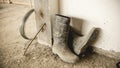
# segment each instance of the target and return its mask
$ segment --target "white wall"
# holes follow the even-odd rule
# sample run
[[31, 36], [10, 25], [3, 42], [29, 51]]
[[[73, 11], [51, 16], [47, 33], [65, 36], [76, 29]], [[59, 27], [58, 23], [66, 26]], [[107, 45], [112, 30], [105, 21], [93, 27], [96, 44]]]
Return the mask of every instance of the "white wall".
[[94, 46], [97, 46], [95, 47], [101, 48], [105, 50], [111, 50], [116, 52], [120, 52], [120, 0], [61, 0], [61, 14], [67, 15], [69, 16], [78, 18], [83, 20], [83, 27], [82, 25], [83, 30], [83, 34], [89, 33], [87, 32], [93, 27], [98, 27], [102, 29], [101, 34], [98, 41], [97, 42]]

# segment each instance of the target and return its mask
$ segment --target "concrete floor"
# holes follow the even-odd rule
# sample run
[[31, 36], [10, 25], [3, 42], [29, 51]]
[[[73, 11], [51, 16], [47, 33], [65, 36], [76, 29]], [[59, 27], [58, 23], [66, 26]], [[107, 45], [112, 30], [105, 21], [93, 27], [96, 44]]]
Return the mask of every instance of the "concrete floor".
[[[71, 64], [65, 63], [57, 56], [53, 54], [51, 48], [47, 47], [48, 46], [38, 44], [36, 41], [33, 42], [29, 49], [27, 53], [27, 57], [23, 56], [24, 48], [27, 41], [20, 36], [19, 31], [19, 27], [21, 23], [22, 19], [22, 18], [26, 12], [31, 8], [27, 6], [16, 5], [0, 4], [0, 68], [116, 68], [116, 64], [118, 61], [114, 59], [110, 58], [94, 53], [84, 58], [80, 58], [82, 59], [77, 63], [75, 64]], [[33, 37], [35, 34], [36, 33], [35, 28], [35, 21], [34, 14], [32, 14], [32, 15], [27, 23], [27, 29], [26, 29], [29, 36]]]

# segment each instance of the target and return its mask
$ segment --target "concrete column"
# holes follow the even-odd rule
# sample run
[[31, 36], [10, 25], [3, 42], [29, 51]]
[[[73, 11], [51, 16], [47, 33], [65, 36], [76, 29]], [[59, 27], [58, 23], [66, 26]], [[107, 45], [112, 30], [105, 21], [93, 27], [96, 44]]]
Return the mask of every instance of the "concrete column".
[[[51, 48], [52, 42], [52, 24], [51, 26], [52, 23], [54, 14], [58, 13], [58, 0], [34, 0], [35, 11], [36, 17], [36, 22], [37, 30], [39, 30], [42, 24], [45, 23], [46, 23], [46, 25], [43, 30], [43, 31], [39, 33], [38, 38], [38, 42], [42, 44], [49, 45]], [[43, 20], [43, 22], [42, 22], [40, 18], [44, 19]]]

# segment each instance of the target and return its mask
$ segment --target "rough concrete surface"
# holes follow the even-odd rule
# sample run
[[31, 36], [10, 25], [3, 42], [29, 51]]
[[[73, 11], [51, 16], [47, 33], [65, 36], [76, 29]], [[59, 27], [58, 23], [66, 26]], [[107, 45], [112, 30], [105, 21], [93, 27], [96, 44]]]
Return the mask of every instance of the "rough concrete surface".
[[[53, 54], [51, 48], [47, 47], [48, 46], [38, 44], [36, 41], [34, 41], [27, 52], [26, 58], [23, 54], [25, 45], [27, 41], [20, 36], [19, 29], [20, 23], [21, 25], [22, 18], [24, 15], [30, 8], [29, 6], [13, 5], [4, 4], [0, 4], [0, 68], [116, 68], [116, 64], [118, 61], [114, 59], [110, 58], [94, 53], [84, 58], [81, 58], [81, 59], [78, 63], [74, 64], [69, 64], [64, 62], [57, 56]], [[27, 23], [27, 29], [26, 29], [29, 36], [33, 37], [35, 34], [36, 33], [35, 24], [34, 25], [35, 21], [34, 14], [32, 14], [32, 15]]]

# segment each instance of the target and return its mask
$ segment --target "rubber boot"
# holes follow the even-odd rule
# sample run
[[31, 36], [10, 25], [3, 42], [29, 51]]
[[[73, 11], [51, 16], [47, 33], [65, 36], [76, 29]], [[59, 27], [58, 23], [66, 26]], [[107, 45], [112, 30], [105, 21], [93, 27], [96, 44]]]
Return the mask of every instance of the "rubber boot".
[[73, 43], [73, 48], [74, 52], [78, 55], [80, 55], [80, 54], [85, 52], [88, 46], [93, 44], [97, 38], [97, 37], [99, 33], [99, 28], [97, 28], [93, 27], [89, 32], [87, 35], [81, 37], [81, 36], [76, 35], [76, 37], [74, 34]]
[[69, 49], [68, 44], [68, 36], [70, 25], [69, 27], [70, 22], [70, 18], [65, 16], [60, 15], [56, 15], [55, 17], [55, 21], [53, 29], [53, 37], [54, 41], [52, 49], [53, 53], [58, 55], [64, 62], [70, 63], [74, 63], [78, 61], [79, 59], [79, 57], [77, 56]]

